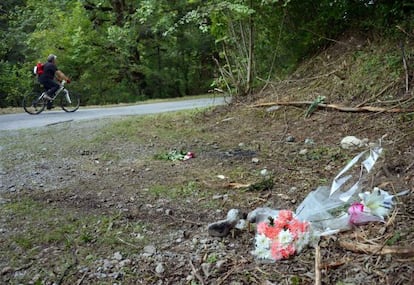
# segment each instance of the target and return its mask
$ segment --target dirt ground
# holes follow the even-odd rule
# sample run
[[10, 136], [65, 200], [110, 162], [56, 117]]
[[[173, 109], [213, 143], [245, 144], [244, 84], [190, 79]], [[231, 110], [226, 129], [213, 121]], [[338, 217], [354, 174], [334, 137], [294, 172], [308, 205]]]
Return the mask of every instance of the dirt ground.
[[[305, 118], [307, 106], [254, 107], [253, 104], [289, 99], [308, 100], [318, 93], [317, 89], [308, 97], [291, 95], [296, 90], [307, 88], [309, 82], [284, 82], [251, 100], [235, 101], [232, 105], [191, 113], [180, 113], [176, 116], [152, 116], [148, 119], [132, 118], [51, 126], [45, 134], [43, 130], [4, 133], [0, 136], [2, 161], [0, 192], [1, 221], [0, 228], [0, 283], [5, 284], [271, 284], [315, 284], [315, 277], [319, 272], [322, 284], [414, 284], [414, 144], [413, 117], [408, 113], [366, 112], [344, 112], [328, 109], [319, 109]], [[376, 186], [393, 194], [405, 190], [410, 192], [396, 199], [391, 214], [384, 223], [372, 223], [324, 238], [319, 241], [321, 258], [317, 261], [321, 270], [315, 270], [315, 248], [309, 247], [290, 259], [271, 263], [256, 260], [252, 254], [255, 231], [236, 230], [224, 237], [211, 237], [207, 230], [209, 224], [225, 218], [228, 211], [234, 207], [246, 213], [263, 206], [294, 210], [305, 197], [319, 186], [330, 184], [337, 173], [356, 155], [368, 148], [342, 149], [340, 141], [349, 134], [376, 144], [380, 141], [384, 151], [364, 184], [364, 191]], [[39, 238], [52, 230], [65, 216], [78, 223], [80, 229], [63, 231], [67, 240], [51, 239], [22, 244], [19, 233]], [[173, 149], [195, 152], [195, 158], [184, 161], [159, 160], [160, 155]], [[256, 184], [264, 179], [260, 173], [265, 169], [271, 174], [272, 186], [253, 189], [232, 187], [236, 184]], [[331, 102], [356, 105], [368, 98], [331, 98]], [[25, 203], [36, 205], [35, 212], [19, 211], [10, 206]], [[21, 148], [16, 141], [32, 139], [36, 146]], [[39, 220], [34, 218], [36, 211], [44, 213]], [[110, 217], [108, 223], [101, 217]], [[87, 231], [87, 236], [77, 237]], [[51, 209], [46, 215], [43, 209]]]

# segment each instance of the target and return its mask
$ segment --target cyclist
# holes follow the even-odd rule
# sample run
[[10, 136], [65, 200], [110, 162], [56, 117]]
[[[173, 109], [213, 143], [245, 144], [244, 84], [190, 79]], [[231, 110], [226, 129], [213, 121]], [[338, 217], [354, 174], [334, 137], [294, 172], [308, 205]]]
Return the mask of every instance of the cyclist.
[[52, 109], [53, 107], [52, 102], [54, 93], [59, 89], [60, 85], [54, 80], [55, 78], [59, 81], [65, 80], [68, 83], [70, 83], [70, 79], [61, 71], [57, 68], [56, 61], [57, 56], [51, 53], [47, 58], [47, 62], [43, 66], [43, 72], [38, 78], [39, 83], [43, 85], [45, 89], [45, 93], [44, 98], [48, 100], [47, 105], [47, 109]]

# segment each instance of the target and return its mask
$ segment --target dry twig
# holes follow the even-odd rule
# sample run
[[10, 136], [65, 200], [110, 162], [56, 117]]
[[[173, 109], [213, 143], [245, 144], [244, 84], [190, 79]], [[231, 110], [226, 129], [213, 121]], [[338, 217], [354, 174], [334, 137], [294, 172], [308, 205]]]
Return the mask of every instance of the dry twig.
[[315, 285], [321, 285], [321, 256], [320, 247], [321, 246], [317, 245], [315, 247]]
[[407, 257], [413, 257], [414, 255], [414, 249], [412, 248], [406, 248], [393, 246], [371, 245], [361, 243], [345, 241], [341, 241], [340, 240], [339, 245], [345, 249], [355, 252], [365, 253], [370, 254], [375, 254], [384, 255], [388, 254], [399, 255]]
[[203, 279], [201, 275], [199, 274], [197, 270], [194, 266], [190, 258], [189, 261], [189, 262], [192, 269], [192, 271], [194, 275], [198, 280], [200, 283], [200, 284], [204, 285], [205, 284]]

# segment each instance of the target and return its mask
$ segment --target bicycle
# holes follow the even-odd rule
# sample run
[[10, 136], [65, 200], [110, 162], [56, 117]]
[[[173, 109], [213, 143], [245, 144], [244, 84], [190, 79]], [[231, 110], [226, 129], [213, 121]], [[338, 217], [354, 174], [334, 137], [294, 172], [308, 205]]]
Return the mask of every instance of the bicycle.
[[[80, 103], [80, 96], [74, 93], [70, 94], [68, 90], [64, 86], [66, 82], [64, 79], [61, 83], [59, 88], [51, 98], [53, 102], [60, 94], [60, 105], [63, 110], [67, 112], [74, 112], [79, 109]], [[46, 92], [39, 94], [41, 92], [32, 92], [23, 98], [23, 107], [25, 111], [29, 114], [34, 115], [40, 114], [46, 108], [48, 101], [44, 96], [46, 95]]]

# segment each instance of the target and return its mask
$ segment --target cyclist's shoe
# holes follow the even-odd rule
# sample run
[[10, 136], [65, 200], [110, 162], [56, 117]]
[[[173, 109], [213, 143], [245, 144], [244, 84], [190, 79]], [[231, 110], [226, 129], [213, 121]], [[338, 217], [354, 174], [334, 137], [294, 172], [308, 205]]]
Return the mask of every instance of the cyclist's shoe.
[[54, 108], [53, 103], [52, 101], [48, 101], [47, 104], [47, 106], [46, 106], [48, 110], [50, 110]]

